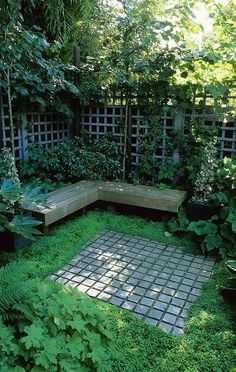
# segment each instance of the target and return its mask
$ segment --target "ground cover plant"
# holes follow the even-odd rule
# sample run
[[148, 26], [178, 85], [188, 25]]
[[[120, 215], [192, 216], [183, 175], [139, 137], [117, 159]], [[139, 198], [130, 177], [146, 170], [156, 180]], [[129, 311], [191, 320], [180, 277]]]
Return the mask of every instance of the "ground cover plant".
[[20, 371], [72, 371], [76, 370], [87, 371], [110, 371], [109, 354], [107, 348], [107, 343], [109, 336], [104, 315], [99, 311], [88, 297], [72, 289], [64, 289], [54, 284], [28, 278], [27, 271], [28, 262], [21, 262], [13, 262], [0, 269], [0, 337], [1, 341], [0, 352], [0, 361], [1, 371], [15, 370]]
[[[228, 371], [235, 366], [235, 322], [233, 310], [225, 302], [220, 294], [219, 289], [225, 282], [227, 274], [223, 263], [218, 263], [213, 276], [205, 286], [200, 297], [190, 310], [190, 316], [186, 324], [184, 337], [172, 336], [164, 333], [156, 327], [146, 325], [128, 312], [97, 300], [91, 300], [106, 318], [111, 335], [111, 343], [109, 349], [113, 371], [130, 371], [148, 371], [169, 372], [175, 370], [186, 372], [210, 372], [214, 371], [219, 372]], [[165, 227], [161, 222], [148, 221], [137, 217], [130, 217], [95, 211], [79, 218], [71, 219], [52, 230], [50, 235], [39, 239], [27, 250], [13, 254], [1, 254], [1, 262], [5, 264], [10, 261], [16, 263], [20, 260], [26, 261], [30, 268], [25, 267], [25, 275], [42, 280], [48, 275], [59, 269], [65, 264], [76, 254], [83, 244], [105, 228], [149, 238], [168, 244], [182, 246], [183, 240], [173, 236], [164, 237]], [[48, 285], [55, 285], [48, 281]]]

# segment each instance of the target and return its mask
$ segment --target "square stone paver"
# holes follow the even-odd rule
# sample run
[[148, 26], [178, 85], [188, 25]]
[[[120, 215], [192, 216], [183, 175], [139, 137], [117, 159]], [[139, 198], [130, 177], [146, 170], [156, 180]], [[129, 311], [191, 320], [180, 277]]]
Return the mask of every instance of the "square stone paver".
[[157, 326], [166, 332], [179, 336], [183, 335], [184, 322], [188, 311], [199, 295], [203, 284], [210, 278], [215, 262], [213, 258], [196, 255], [185, 254], [181, 248], [166, 245], [146, 239], [112, 231], [105, 231], [96, 236], [93, 241], [86, 243], [78, 254], [63, 268], [49, 278], [63, 284], [70, 285], [91, 296], [133, 312], [146, 323]]

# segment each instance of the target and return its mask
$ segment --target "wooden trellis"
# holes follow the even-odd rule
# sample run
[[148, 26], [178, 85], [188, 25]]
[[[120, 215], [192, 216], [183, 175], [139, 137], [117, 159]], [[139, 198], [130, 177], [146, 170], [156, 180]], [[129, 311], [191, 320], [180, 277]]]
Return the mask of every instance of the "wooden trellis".
[[[236, 158], [236, 118], [231, 118], [226, 122], [222, 122], [214, 116], [212, 107], [207, 107], [201, 108], [196, 106], [194, 109], [181, 111], [172, 115], [168, 112], [161, 118], [162, 124], [162, 132], [158, 141], [160, 144], [154, 157], [158, 160], [162, 162], [166, 159], [174, 158], [175, 163], [179, 161], [180, 155], [176, 149], [171, 155], [167, 150], [168, 146], [168, 138], [174, 130], [180, 130], [184, 133], [190, 120], [197, 120], [202, 126], [214, 126], [218, 127], [219, 154], [219, 158], [229, 157]], [[125, 106], [117, 105], [86, 107], [81, 108], [80, 123], [81, 128], [85, 129], [90, 133], [93, 138], [98, 139], [102, 137], [105, 133], [112, 133], [116, 139], [120, 152], [123, 153], [124, 137]], [[139, 107], [133, 106], [130, 110], [131, 131], [129, 139], [131, 143], [131, 164], [134, 168], [139, 163], [140, 153], [140, 143], [142, 136], [149, 131], [148, 121], [142, 113]]]
[[[125, 110], [125, 106], [116, 106], [92, 107], [83, 107], [81, 111], [80, 120], [81, 128], [87, 130], [94, 139], [100, 139], [105, 133], [110, 133], [115, 137], [120, 152], [123, 153], [124, 145], [124, 130]], [[140, 107], [130, 107], [130, 114], [131, 128], [129, 138], [131, 149], [131, 164], [134, 168], [139, 163], [140, 152], [139, 150], [141, 138], [148, 132], [148, 121], [142, 113]], [[167, 154], [167, 141], [168, 137], [177, 125], [179, 125], [173, 116], [167, 113], [166, 115], [162, 117], [162, 136], [161, 143], [156, 153], [155, 158], [162, 161], [169, 157]]]
[[[193, 109], [179, 112], [174, 115], [167, 113], [161, 118], [161, 134], [158, 140], [159, 145], [154, 158], [161, 162], [167, 159], [173, 158], [175, 162], [179, 161], [180, 156], [177, 149], [171, 154], [168, 150], [168, 138], [174, 130], [180, 130], [184, 133], [190, 120], [195, 119], [201, 124], [208, 127], [213, 125], [218, 127], [219, 153], [219, 158], [229, 157], [236, 158], [236, 118], [231, 118], [226, 122], [222, 122], [214, 116], [212, 106], [205, 106], [203, 109], [197, 106]], [[72, 134], [71, 122], [56, 113], [28, 113], [14, 118], [15, 130], [15, 138], [16, 160], [27, 160], [28, 156], [27, 150], [30, 143], [39, 143], [46, 147], [53, 146], [61, 142]], [[94, 139], [98, 139], [110, 132], [116, 139], [119, 150], [123, 155], [124, 148], [125, 105], [111, 105], [82, 107], [80, 111], [80, 128], [86, 129]], [[148, 132], [149, 128], [148, 119], [144, 116], [140, 107], [136, 106], [131, 106], [129, 112], [129, 117], [130, 123], [129, 127], [128, 140], [131, 166], [135, 168], [139, 162], [140, 156], [140, 144], [143, 137]], [[7, 102], [6, 97], [0, 95], [0, 140], [4, 146], [10, 146], [10, 129]]]
[[219, 118], [216, 118], [213, 113], [213, 107], [209, 106], [203, 107], [205, 108], [196, 107], [192, 110], [186, 110], [184, 119], [186, 124], [193, 119], [197, 120], [201, 125], [208, 127], [214, 126], [218, 128], [219, 155], [220, 159], [223, 159], [224, 157], [235, 158], [236, 156], [236, 118], [228, 118], [227, 121], [220, 121]]
[[[41, 113], [37, 113], [31, 112], [14, 118], [15, 130], [15, 152], [16, 160], [20, 160], [23, 161], [28, 159], [28, 146], [32, 143], [39, 143], [46, 147], [54, 146], [61, 142], [71, 134], [70, 122], [58, 114], [53, 112]], [[0, 125], [1, 141], [4, 146], [10, 147], [10, 125], [6, 97], [0, 95], [0, 110], [1, 116]]]

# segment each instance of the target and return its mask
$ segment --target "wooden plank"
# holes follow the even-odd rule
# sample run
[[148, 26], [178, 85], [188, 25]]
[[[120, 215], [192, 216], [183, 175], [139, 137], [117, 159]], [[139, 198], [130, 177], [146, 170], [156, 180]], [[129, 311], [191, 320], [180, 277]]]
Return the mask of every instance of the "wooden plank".
[[132, 185], [124, 183], [106, 182], [97, 182], [99, 193], [98, 195], [100, 200], [106, 201], [148, 208], [172, 212], [178, 212], [179, 207], [186, 197], [186, 192], [178, 190], [168, 189], [170, 190], [158, 190], [153, 187], [136, 185]]
[[89, 205], [98, 200], [98, 192], [97, 188], [93, 188], [92, 190], [89, 190], [78, 195], [71, 197], [59, 204], [55, 204], [54, 207], [51, 208], [47, 210], [43, 213], [45, 217], [44, 218], [44, 222], [45, 226], [47, 226], [73, 213]]
[[29, 209], [34, 212], [46, 213], [53, 208], [55, 208], [55, 205], [59, 205], [67, 202], [66, 201], [66, 200], [74, 197], [78, 197], [78, 195], [82, 194], [90, 190], [96, 190], [97, 188], [94, 182], [88, 181], [81, 181], [79, 182], [61, 189], [56, 190], [48, 194], [47, 206], [44, 206], [36, 205]]
[[73, 192], [77, 190], [78, 191], [84, 191], [90, 188], [96, 187], [96, 186], [95, 182], [91, 181], [80, 181], [71, 185], [66, 186], [62, 188], [49, 193], [48, 196], [49, 196], [48, 200], [55, 200], [63, 194], [67, 194]]

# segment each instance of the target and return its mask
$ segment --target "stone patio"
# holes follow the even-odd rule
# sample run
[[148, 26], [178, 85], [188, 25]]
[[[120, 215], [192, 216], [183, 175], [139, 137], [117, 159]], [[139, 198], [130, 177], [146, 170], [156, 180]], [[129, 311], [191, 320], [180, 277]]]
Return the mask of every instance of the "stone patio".
[[49, 278], [64, 284], [68, 284], [87, 294], [133, 312], [145, 322], [159, 327], [166, 332], [178, 335], [183, 335], [184, 322], [189, 309], [200, 293], [203, 283], [209, 279], [215, 262], [213, 258], [196, 255], [185, 254], [182, 249], [135, 236], [109, 231], [104, 231], [82, 247], [81, 251], [76, 255], [70, 263]]

